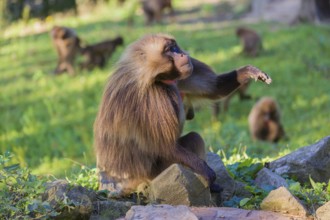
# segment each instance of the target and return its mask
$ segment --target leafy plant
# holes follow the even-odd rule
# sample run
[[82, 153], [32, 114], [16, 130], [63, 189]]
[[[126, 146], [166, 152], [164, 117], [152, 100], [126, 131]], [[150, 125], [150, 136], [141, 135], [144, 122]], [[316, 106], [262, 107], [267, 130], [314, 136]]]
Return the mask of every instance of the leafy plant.
[[45, 178], [38, 177], [34, 175], [26, 168], [22, 168], [17, 164], [10, 164], [10, 161], [13, 155], [7, 151], [4, 155], [0, 155], [0, 219], [46, 219], [58, 215], [47, 202], [41, 201], [41, 196], [45, 190]]
[[89, 168], [85, 166], [81, 166], [81, 169], [78, 174], [73, 174], [73, 177], [71, 178], [68, 177], [66, 178], [69, 183], [73, 185], [80, 185], [87, 188], [94, 190], [97, 190], [98, 188], [98, 182], [97, 169], [95, 168]]
[[249, 183], [251, 184], [255, 178], [256, 174], [263, 168], [263, 164], [259, 162], [256, 162], [256, 160], [252, 158], [245, 158], [247, 159], [243, 159], [239, 162], [229, 165], [227, 165], [227, 169], [228, 169], [231, 176], [244, 182]]
[[306, 184], [305, 186], [301, 186], [301, 184], [297, 182], [290, 180], [289, 184], [290, 182], [289, 188], [292, 193], [302, 201], [303, 201], [310, 210], [313, 214], [314, 213], [316, 209], [328, 201], [330, 201], [330, 181], [327, 183], [322, 183], [316, 182], [310, 177], [309, 176], [310, 184]]

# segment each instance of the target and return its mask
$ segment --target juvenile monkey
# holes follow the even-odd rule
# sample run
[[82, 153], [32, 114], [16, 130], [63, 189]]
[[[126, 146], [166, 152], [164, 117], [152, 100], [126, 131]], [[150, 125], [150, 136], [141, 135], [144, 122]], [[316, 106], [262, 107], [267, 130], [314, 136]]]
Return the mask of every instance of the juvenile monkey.
[[85, 58], [84, 62], [80, 64], [81, 68], [84, 69], [91, 70], [96, 67], [103, 68], [104, 68], [108, 60], [112, 55], [117, 47], [121, 45], [123, 45], [123, 38], [120, 36], [114, 39], [110, 40], [106, 40], [95, 44], [86, 46], [82, 50], [82, 54]]
[[142, 0], [142, 5], [143, 11], [145, 15], [146, 19], [146, 24], [149, 25], [153, 23], [154, 22], [160, 22], [162, 18], [164, 10], [168, 8], [170, 12], [170, 16], [173, 17], [174, 15], [174, 10], [172, 6], [172, 0]]
[[54, 71], [55, 74], [59, 74], [64, 72], [68, 72], [70, 75], [74, 75], [75, 71], [74, 68], [74, 64], [76, 56], [81, 51], [80, 40], [79, 38], [73, 29], [65, 27], [56, 26], [51, 30], [50, 34], [53, 44], [57, 52], [58, 56], [58, 63]]
[[243, 49], [242, 53], [248, 56], [254, 57], [258, 56], [262, 49], [262, 40], [259, 34], [253, 30], [248, 28], [243, 27], [239, 27], [238, 29], [237, 27], [236, 34], [238, 38], [240, 38]]
[[271, 82], [269, 76], [253, 66], [245, 66], [226, 74], [217, 75], [205, 64], [187, 55], [178, 45], [173, 37], [165, 34], [151, 34], [143, 37], [127, 47], [120, 60], [115, 71], [111, 76], [105, 88], [94, 126], [94, 143], [97, 161], [97, 166], [100, 171], [99, 188], [111, 191], [113, 195], [125, 195], [134, 192], [140, 183], [148, 183], [165, 169], [174, 163], [185, 165], [201, 175], [209, 182], [211, 190], [217, 191], [219, 187], [213, 183], [216, 177], [215, 173], [204, 160], [205, 145], [201, 136], [194, 131], [182, 136], [182, 132], [186, 116], [183, 99], [189, 102], [198, 99], [216, 99], [226, 96], [242, 85], [248, 83], [251, 78], [260, 80], [267, 83]]
[[280, 118], [280, 111], [279, 107], [277, 103], [273, 98], [269, 97], [263, 97], [254, 105], [250, 112], [248, 119], [249, 124], [249, 128], [251, 136], [254, 140], [260, 140], [272, 142], [278, 142], [282, 138], [286, 138], [286, 137]]

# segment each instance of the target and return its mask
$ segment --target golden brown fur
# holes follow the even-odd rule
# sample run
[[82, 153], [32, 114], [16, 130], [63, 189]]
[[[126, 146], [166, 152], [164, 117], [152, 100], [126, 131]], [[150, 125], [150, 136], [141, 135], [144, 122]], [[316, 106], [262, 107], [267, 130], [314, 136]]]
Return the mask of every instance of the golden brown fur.
[[191, 58], [180, 49], [172, 36], [162, 34], [146, 35], [146, 36], [128, 46], [106, 86], [94, 127], [95, 147], [98, 167], [100, 171], [100, 189], [107, 189], [120, 195], [130, 193], [136, 189], [139, 184], [149, 181], [173, 163], [183, 164], [204, 177], [209, 183], [213, 191], [216, 187], [213, 183], [216, 173], [204, 162], [204, 141], [197, 133], [191, 132], [184, 136], [181, 135], [185, 119], [185, 112], [182, 99], [191, 101], [200, 98], [209, 98], [213, 99], [225, 96], [229, 94], [240, 86], [248, 82], [251, 77], [270, 83], [270, 78], [264, 73], [252, 66], [246, 66], [226, 74], [217, 75], [205, 64], [195, 59]]

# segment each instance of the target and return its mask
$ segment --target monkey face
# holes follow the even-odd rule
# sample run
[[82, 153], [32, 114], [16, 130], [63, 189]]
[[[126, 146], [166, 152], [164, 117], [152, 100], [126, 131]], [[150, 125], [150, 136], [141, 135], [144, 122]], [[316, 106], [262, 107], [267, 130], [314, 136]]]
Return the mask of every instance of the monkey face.
[[190, 59], [188, 55], [181, 50], [174, 40], [171, 40], [173, 41], [168, 42], [166, 47], [165, 48], [164, 53], [165, 51], [165, 57], [166, 55], [173, 64], [174, 62], [175, 71], [176, 71], [180, 74], [179, 79], [184, 79], [188, 77], [192, 72], [193, 70], [193, 66]]
[[184, 52], [180, 48], [177, 44], [175, 40], [170, 36], [162, 34], [155, 35], [149, 35], [145, 37], [135, 45], [140, 48], [135, 48], [135, 51], [139, 51], [138, 57], [140, 57], [141, 65], [148, 70], [147, 72], [153, 74], [150, 77], [155, 81], [162, 82], [167, 81], [171, 81], [184, 79], [191, 75], [193, 70], [193, 66], [190, 57]]

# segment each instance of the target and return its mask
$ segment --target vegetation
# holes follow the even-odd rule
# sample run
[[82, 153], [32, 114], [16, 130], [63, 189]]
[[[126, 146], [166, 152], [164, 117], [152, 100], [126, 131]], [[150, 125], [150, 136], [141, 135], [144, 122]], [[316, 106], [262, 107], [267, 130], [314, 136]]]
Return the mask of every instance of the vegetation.
[[[156, 32], [165, 32], [174, 35], [181, 46], [193, 56], [207, 63], [218, 72], [222, 73], [247, 64], [255, 65], [269, 74], [273, 80], [271, 86], [256, 82], [248, 90], [253, 97], [270, 96], [277, 98], [281, 108], [284, 127], [290, 139], [276, 144], [252, 141], [248, 133], [247, 116], [255, 100], [240, 102], [237, 97], [232, 99], [228, 113], [222, 113], [216, 121], [211, 118], [209, 105], [201, 105], [194, 120], [186, 123], [185, 132], [194, 130], [200, 133], [205, 140], [209, 150], [221, 154], [226, 164], [243, 163], [246, 158], [243, 153], [262, 162], [271, 160], [303, 146], [309, 145], [330, 134], [330, 91], [329, 87], [330, 71], [330, 28], [325, 26], [302, 25], [290, 26], [272, 23], [249, 24], [263, 36], [265, 52], [258, 58], [247, 58], [239, 54], [241, 48], [234, 34], [236, 27], [242, 24], [240, 20], [221, 22], [202, 22], [197, 16], [215, 15], [217, 10], [204, 5], [199, 12], [181, 13], [176, 22], [168, 25], [156, 25], [145, 28], [143, 19], [139, 11], [134, 17], [135, 22], [132, 27], [127, 26], [126, 19], [131, 6], [127, 4], [119, 9], [111, 0], [109, 5], [102, 5], [78, 17], [65, 17], [61, 15], [49, 17], [42, 23], [32, 19], [28, 23], [18, 22], [2, 30], [0, 41], [0, 154], [10, 151], [14, 154], [13, 163], [19, 163], [21, 167], [29, 167], [34, 175], [49, 174], [59, 177], [67, 176], [73, 182], [78, 179], [82, 185], [85, 177], [81, 171], [81, 166], [88, 167], [86, 174], [90, 174], [95, 166], [95, 157], [93, 151], [93, 124], [105, 82], [114, 69], [114, 65], [124, 48], [119, 48], [111, 59], [106, 69], [80, 72], [73, 77], [67, 75], [55, 76], [51, 74], [56, 64], [56, 54], [51, 44], [48, 32], [53, 25], [65, 25], [75, 29], [84, 42], [92, 43], [119, 35], [123, 35], [126, 45], [147, 33]], [[325, 192], [326, 185], [321, 186], [315, 183], [313, 193], [319, 195]], [[186, 1], [174, 1], [179, 11], [184, 9]], [[241, 205], [250, 205], [256, 201], [244, 201]], [[329, 189], [322, 198], [329, 200]], [[306, 188], [301, 188], [307, 194], [312, 193]], [[307, 197], [313, 203], [314, 197]], [[88, 187], [95, 187], [91, 182]]]
[[11, 153], [6, 152], [4, 155], [0, 155], [0, 198], [1, 196], [0, 205], [0, 219], [30, 219], [34, 218], [41, 219], [46, 219], [59, 214], [52, 208], [48, 202], [42, 202], [41, 197], [45, 190], [46, 178], [34, 176], [28, 169], [19, 167], [19, 164], [10, 164], [12, 157]]

